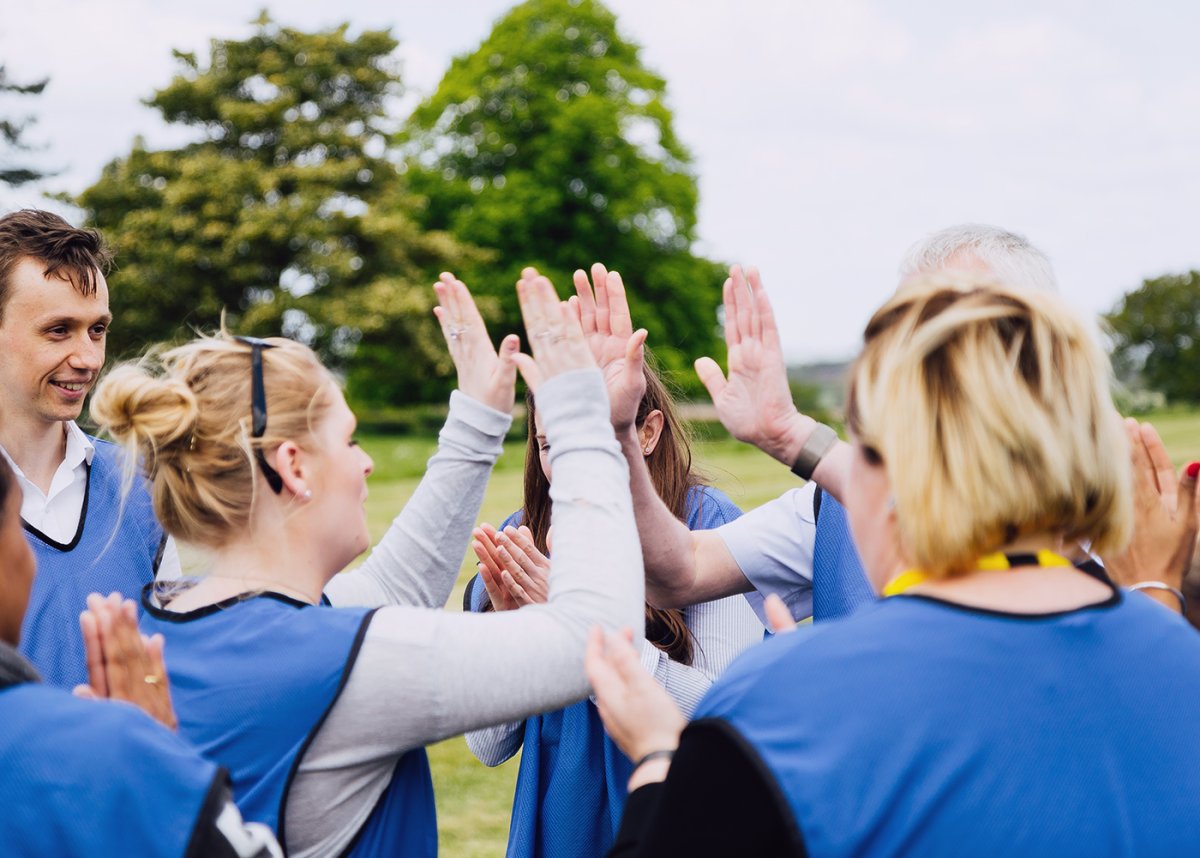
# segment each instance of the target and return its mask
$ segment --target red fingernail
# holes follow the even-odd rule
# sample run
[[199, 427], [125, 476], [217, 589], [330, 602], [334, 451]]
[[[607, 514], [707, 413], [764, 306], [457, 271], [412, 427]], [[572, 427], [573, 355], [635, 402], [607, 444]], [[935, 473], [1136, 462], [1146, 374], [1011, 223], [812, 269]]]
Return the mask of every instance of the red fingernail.
[[1195, 479], [1200, 472], [1200, 462], [1192, 462], [1187, 467], [1186, 472], [1188, 477]]

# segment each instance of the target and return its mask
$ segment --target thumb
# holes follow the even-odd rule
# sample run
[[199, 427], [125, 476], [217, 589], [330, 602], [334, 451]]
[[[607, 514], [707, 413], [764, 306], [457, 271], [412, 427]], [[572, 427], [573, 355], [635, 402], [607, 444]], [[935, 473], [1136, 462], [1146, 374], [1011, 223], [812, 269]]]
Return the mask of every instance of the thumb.
[[776, 635], [793, 632], [797, 629], [797, 624], [790, 611], [778, 594], [773, 593], [768, 595], [764, 601], [764, 611], [771, 630]]
[[1181, 475], [1179, 484], [1177, 512], [1188, 522], [1194, 526], [1196, 519], [1197, 494], [1198, 478], [1200, 474], [1200, 462], [1192, 462], [1186, 466]]
[[717, 363], [709, 357], [701, 357], [695, 361], [694, 365], [696, 373], [706, 388], [711, 399], [715, 402], [723, 392], [727, 383], [725, 376]]
[[512, 356], [512, 360], [531, 391], [536, 394], [537, 390], [541, 385], [543, 380], [540, 368], [532, 357], [522, 352], [517, 352]]
[[643, 328], [635, 332], [630, 338], [627, 343], [625, 356], [626, 362], [626, 373], [633, 378], [639, 378], [643, 375], [645, 358], [644, 345], [649, 332]]
[[77, 697], [83, 699], [95, 700], [98, 699], [94, 690], [88, 684], [81, 684], [76, 686], [72, 690], [72, 694]]

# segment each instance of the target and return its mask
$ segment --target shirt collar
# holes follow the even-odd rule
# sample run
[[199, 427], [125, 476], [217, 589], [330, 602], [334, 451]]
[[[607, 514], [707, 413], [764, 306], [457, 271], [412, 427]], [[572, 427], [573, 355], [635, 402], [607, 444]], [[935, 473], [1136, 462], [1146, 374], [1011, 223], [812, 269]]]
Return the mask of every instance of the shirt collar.
[[82, 431], [74, 421], [66, 421], [66, 445], [64, 458], [63, 462], [73, 469], [86, 462], [90, 467], [95, 453], [95, 446], [91, 439]]

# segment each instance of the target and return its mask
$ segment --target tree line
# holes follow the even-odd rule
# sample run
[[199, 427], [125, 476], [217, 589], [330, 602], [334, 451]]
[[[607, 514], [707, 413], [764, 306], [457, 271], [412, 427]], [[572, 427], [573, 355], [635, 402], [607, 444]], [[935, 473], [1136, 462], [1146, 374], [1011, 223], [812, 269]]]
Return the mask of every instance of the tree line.
[[[392, 114], [403, 83], [394, 55], [398, 42], [387, 29], [352, 34], [348, 24], [313, 33], [281, 26], [263, 13], [245, 40], [213, 40], [206, 58], [176, 51], [177, 75], [145, 101], [168, 122], [195, 129], [195, 141], [179, 148], [151, 150], [135, 139], [130, 152], [108, 163], [93, 186], [65, 200], [83, 209], [87, 223], [102, 230], [119, 253], [110, 348], [116, 357], [134, 355], [154, 341], [184, 339], [225, 319], [238, 332], [301, 338], [344, 374], [350, 399], [367, 406], [435, 400], [445, 395], [452, 369], [432, 315], [432, 282], [441, 270], [454, 270], [473, 288], [496, 334], [521, 328], [511, 285], [524, 265], [535, 265], [565, 287], [574, 269], [599, 259], [628, 274], [633, 310], [666, 370], [683, 370], [692, 356], [718, 352], [717, 307], [724, 266], [694, 253], [698, 191], [692, 156], [675, 134], [664, 80], [642, 64], [639, 46], [620, 35], [614, 15], [597, 0], [527, 0], [502, 17], [476, 51], [455, 58], [437, 89], [402, 123]], [[1200, 272], [1147, 280], [1105, 317], [1115, 364], [1125, 379], [1180, 400], [1200, 402]], [[20, 184], [45, 175], [20, 159], [27, 119], [0, 119], [0, 184]], [[13, 82], [0, 64], [0, 91], [36, 96], [47, 81]]]

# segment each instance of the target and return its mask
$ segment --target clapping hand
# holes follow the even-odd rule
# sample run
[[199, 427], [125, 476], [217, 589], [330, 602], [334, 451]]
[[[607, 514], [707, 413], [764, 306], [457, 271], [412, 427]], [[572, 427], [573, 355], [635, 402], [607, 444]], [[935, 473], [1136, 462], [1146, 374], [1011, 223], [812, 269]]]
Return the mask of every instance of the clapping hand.
[[458, 387], [461, 392], [498, 411], [510, 413], [514, 406], [516, 367], [514, 358], [519, 348], [519, 337], [510, 334], [502, 340], [499, 352], [493, 347], [482, 318], [466, 285], [449, 273], [442, 273], [434, 288], [439, 304], [433, 311], [440, 325], [458, 374]]
[[548, 601], [550, 564], [548, 558], [536, 548], [531, 530], [525, 526], [518, 528], [510, 526], [499, 532], [486, 522], [474, 530], [472, 547], [479, 560], [479, 573], [495, 611], [510, 610], [529, 604], [542, 603]]
[[139, 634], [136, 604], [114, 592], [106, 598], [94, 593], [87, 598], [87, 609], [80, 615], [80, 624], [85, 644], [89, 684], [77, 686], [73, 692], [78, 696], [93, 699], [121, 700], [135, 705], [172, 730], [176, 729], [177, 721], [170, 698], [168, 678], [163, 658], [164, 641], [161, 635], [147, 637]]
[[[1134, 480], [1133, 492], [1135, 524], [1131, 542], [1121, 554], [1103, 557], [1105, 568], [1117, 584], [1127, 586], [1146, 581], [1158, 581], [1180, 590], [1194, 551], [1197, 533], [1197, 466], [1193, 463], [1177, 475], [1160, 437], [1152, 425], [1129, 418], [1125, 423], [1130, 442]], [[1167, 592], [1147, 590], [1147, 594], [1175, 607], [1174, 598]]]

